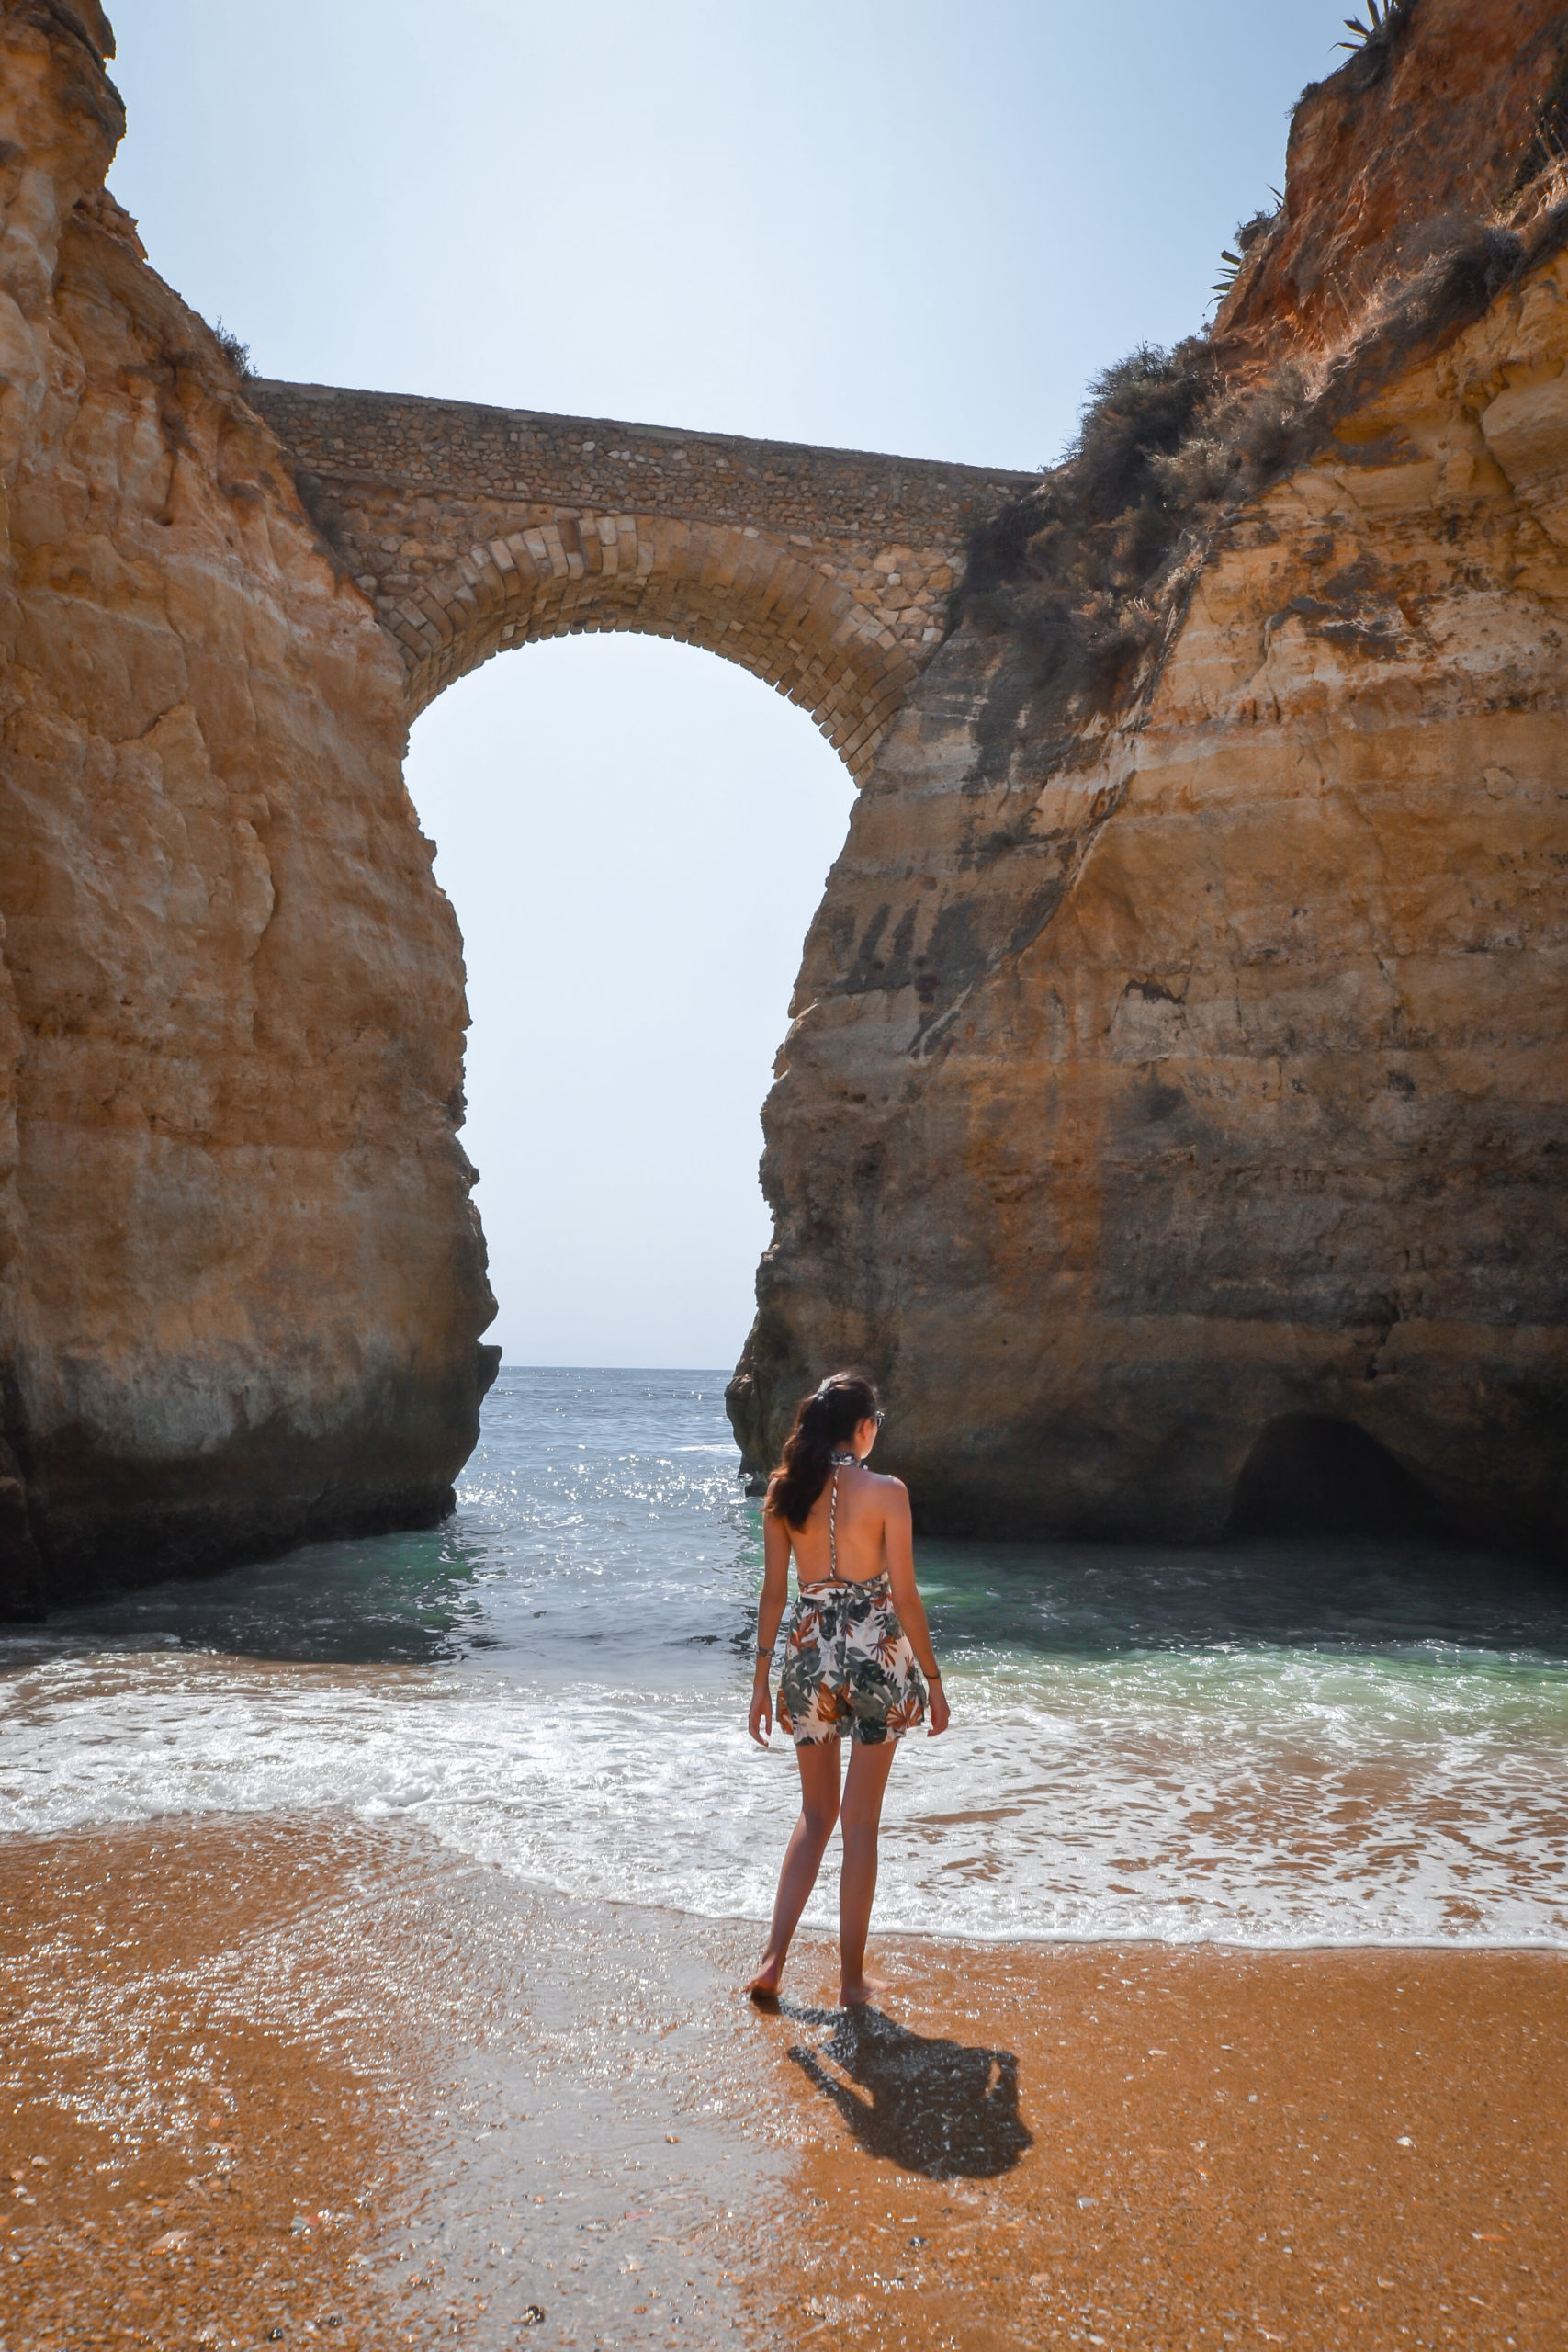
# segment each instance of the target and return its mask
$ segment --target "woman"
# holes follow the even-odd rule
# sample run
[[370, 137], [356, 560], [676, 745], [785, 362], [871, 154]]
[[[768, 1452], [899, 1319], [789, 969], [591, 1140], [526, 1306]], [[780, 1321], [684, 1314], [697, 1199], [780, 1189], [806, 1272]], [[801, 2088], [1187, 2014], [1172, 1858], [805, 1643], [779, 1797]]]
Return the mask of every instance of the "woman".
[[[773, 1729], [768, 1671], [785, 1601], [790, 1555], [794, 1552], [800, 1593], [791, 1618], [779, 1693], [778, 1722], [794, 1738], [802, 1783], [802, 1809], [785, 1852], [766, 1954], [746, 1990], [761, 2000], [776, 1996], [792, 1936], [813, 1886], [834, 1822], [841, 1818], [843, 1848], [840, 1903], [841, 2006], [857, 2007], [872, 1999], [863, 1958], [877, 1874], [877, 1838], [882, 1802], [897, 1741], [924, 1719], [930, 1684], [930, 1736], [946, 1730], [950, 1715], [915, 1579], [908, 1496], [902, 1482], [865, 1468], [884, 1417], [872, 1385], [847, 1373], [829, 1376], [800, 1406], [764, 1502], [764, 1577], [759, 1610], [750, 1734], [765, 1747]], [[840, 1740], [846, 1734], [852, 1744], [840, 1804]]]

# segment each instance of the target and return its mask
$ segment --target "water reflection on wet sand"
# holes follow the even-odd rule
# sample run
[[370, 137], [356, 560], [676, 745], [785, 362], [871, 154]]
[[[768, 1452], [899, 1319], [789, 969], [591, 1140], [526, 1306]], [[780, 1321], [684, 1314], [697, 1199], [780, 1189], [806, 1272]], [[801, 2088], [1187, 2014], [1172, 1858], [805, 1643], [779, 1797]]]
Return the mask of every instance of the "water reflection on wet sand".
[[1143, 1946], [882, 1947], [883, 2005], [859, 2020], [830, 2009], [828, 1949], [806, 1944], [784, 2001], [765, 2014], [737, 1996], [756, 1931], [660, 1912], [539, 1896], [408, 1833], [321, 1816], [183, 1823], [2, 1845], [0, 2185], [11, 2208], [0, 2267], [0, 2344], [8, 2352], [99, 2344], [231, 2346], [314, 2339], [339, 2346], [760, 2344], [776, 2332], [840, 2346], [1255, 2344], [1557, 2347], [1564, 2336], [1565, 1963], [1551, 1954], [1395, 1952], [1247, 1953]]
[[700, 2343], [728, 2333], [719, 2229], [738, 2199], [780, 2178], [784, 2157], [748, 2146], [745, 2086], [706, 2082], [702, 2064], [719, 2009], [735, 2018], [727, 1931], [545, 1903], [418, 1838], [319, 1815], [295, 1822], [189, 1823], [0, 1845], [5, 2094], [0, 2099], [0, 2157], [14, 2207], [0, 2276], [0, 2341], [8, 2350], [98, 2342], [242, 2346], [316, 2335], [343, 2347], [447, 2340], [509, 2345], [536, 2309], [541, 2343], [644, 2340], [655, 2313]]

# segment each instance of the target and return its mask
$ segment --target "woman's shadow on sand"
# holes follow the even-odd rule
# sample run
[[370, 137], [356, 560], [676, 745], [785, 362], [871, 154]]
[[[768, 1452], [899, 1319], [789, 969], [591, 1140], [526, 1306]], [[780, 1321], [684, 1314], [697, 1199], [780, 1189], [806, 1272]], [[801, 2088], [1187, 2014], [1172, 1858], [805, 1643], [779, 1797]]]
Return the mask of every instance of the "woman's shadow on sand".
[[781, 2002], [777, 2012], [799, 2023], [833, 2025], [830, 2038], [815, 2049], [796, 2044], [787, 2053], [838, 2110], [852, 2134], [869, 2153], [935, 2179], [993, 2177], [1012, 2168], [1033, 2143], [1019, 2114], [1018, 2060], [1008, 2052], [917, 2034], [873, 2007], [832, 2011], [803, 2008]]

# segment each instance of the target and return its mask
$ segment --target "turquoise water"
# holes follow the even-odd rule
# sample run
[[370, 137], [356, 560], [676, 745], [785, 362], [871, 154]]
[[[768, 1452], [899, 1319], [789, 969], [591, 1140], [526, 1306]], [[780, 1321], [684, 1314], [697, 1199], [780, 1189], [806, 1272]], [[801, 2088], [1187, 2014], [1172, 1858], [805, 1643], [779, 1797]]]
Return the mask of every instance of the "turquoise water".
[[[722, 1374], [506, 1371], [492, 1394], [454, 1518], [434, 1532], [321, 1545], [203, 1584], [168, 1585], [0, 1637], [0, 1829], [36, 1830], [203, 1812], [326, 1810], [417, 1818], [450, 1844], [533, 1883], [724, 1916], [764, 1917], [796, 1789], [788, 1747], [757, 1752], [743, 1733], [761, 1536], [722, 1411]], [[883, 1927], [976, 1936], [1150, 1936], [1248, 1943], [1418, 1942], [1561, 1945], [1568, 1940], [1568, 1582], [1521, 1564], [1382, 1544], [1253, 1544], [1215, 1550], [919, 1543], [917, 1559], [955, 1713], [945, 1739], [908, 1741], [893, 1777], [878, 1917]]]

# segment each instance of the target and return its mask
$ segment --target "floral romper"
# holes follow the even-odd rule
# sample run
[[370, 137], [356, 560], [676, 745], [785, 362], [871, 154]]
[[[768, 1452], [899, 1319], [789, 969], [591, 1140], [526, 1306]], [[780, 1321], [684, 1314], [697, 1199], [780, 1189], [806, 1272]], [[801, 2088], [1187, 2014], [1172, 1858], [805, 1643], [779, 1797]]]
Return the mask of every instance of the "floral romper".
[[[786, 1645], [779, 1693], [778, 1722], [798, 1747], [848, 1735], [857, 1744], [877, 1744], [897, 1738], [924, 1721], [927, 1687], [895, 1611], [886, 1572], [863, 1582], [830, 1577], [801, 1586], [786, 1628]], [[838, 1470], [836, 1464], [829, 1509], [830, 1565], [836, 1572], [836, 1513]]]

